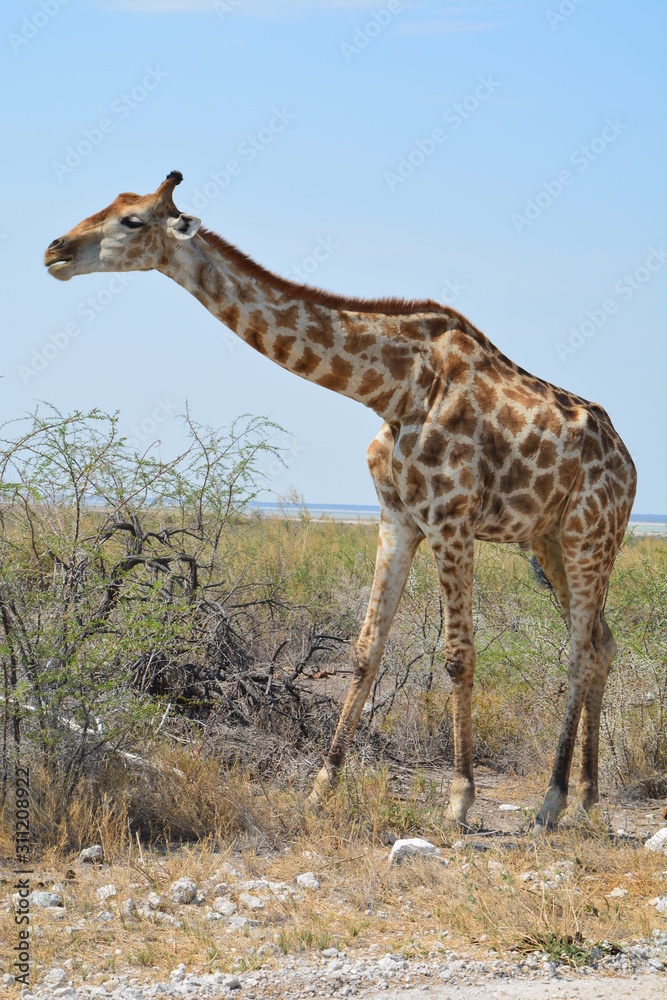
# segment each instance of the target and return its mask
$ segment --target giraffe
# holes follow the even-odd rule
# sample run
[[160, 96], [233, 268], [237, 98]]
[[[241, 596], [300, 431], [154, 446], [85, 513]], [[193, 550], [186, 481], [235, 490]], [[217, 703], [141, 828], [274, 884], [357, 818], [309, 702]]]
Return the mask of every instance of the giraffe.
[[310, 800], [317, 803], [333, 785], [353, 737], [382, 656], [384, 645], [418, 546], [426, 538], [435, 558], [445, 616], [445, 667], [452, 681], [454, 765], [447, 815], [463, 827], [475, 796], [472, 753], [471, 706], [475, 660], [472, 606], [474, 539], [531, 546], [558, 599], [571, 636], [566, 703], [549, 784], [536, 818], [536, 830], [553, 827], [566, 803], [575, 738], [581, 721], [580, 766], [576, 793], [586, 809], [598, 800], [598, 742], [602, 694], [616, 647], [603, 613], [608, 582], [629, 519], [636, 486], [634, 463], [603, 408], [534, 376], [508, 359], [460, 313], [437, 302], [348, 298], [289, 281], [265, 269], [192, 216], [179, 212], [172, 197], [183, 175], [173, 170], [152, 195], [123, 194], [49, 245], [44, 263], [58, 280], [99, 271], [157, 270], [185, 288], [225, 325], [259, 353], [298, 376], [363, 403], [385, 421], [366, 454], [381, 508], [376, 565], [369, 604], [354, 653], [353, 677], [333, 740], [315, 781]]

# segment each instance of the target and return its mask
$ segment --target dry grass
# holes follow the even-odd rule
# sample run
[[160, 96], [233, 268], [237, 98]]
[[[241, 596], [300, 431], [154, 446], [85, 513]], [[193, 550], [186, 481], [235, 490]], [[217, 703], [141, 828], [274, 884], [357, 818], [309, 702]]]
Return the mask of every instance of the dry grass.
[[[611, 844], [603, 814], [572, 823], [568, 829], [536, 842], [526, 835], [489, 837], [487, 851], [452, 847], [461, 834], [446, 825], [422, 775], [400, 796], [385, 770], [352, 773], [320, 813], [306, 813], [301, 796], [291, 789], [269, 790], [238, 775], [230, 781], [218, 814], [222, 824], [215, 835], [190, 844], [143, 847], [127, 833], [127, 817], [118, 806], [89, 833], [104, 846], [107, 862], [99, 868], [85, 865], [56, 847], [41, 855], [31, 888], [60, 884], [67, 905], [62, 917], [33, 910], [35, 973], [71, 957], [73, 973], [98, 982], [115, 972], [130, 971], [140, 979], [162, 978], [181, 961], [192, 971], [241, 971], [276, 962], [280, 955], [257, 954], [267, 941], [289, 955], [329, 947], [401, 951], [409, 958], [444, 948], [500, 952], [567, 949], [568, 938], [582, 943], [569, 951], [573, 964], [585, 958], [591, 942], [617, 942], [647, 935], [662, 921], [647, 901], [667, 890], [666, 859], [629, 843]], [[181, 927], [119, 914], [119, 907], [130, 897], [141, 903], [150, 892], [165, 893], [173, 881], [185, 874], [196, 880], [211, 903], [221, 881], [229, 884], [232, 899], [239, 899], [235, 880], [222, 867], [227, 859], [250, 877], [291, 883], [301, 871], [315, 871], [321, 887], [284, 902], [269, 900], [260, 912], [239, 911], [259, 920], [259, 927], [229, 933], [223, 922], [206, 922], [203, 906], [167, 907], [181, 922]], [[449, 864], [422, 859], [399, 867], [389, 867], [385, 834], [403, 823], [429, 834]], [[13, 915], [9, 907], [2, 916], [0, 963], [8, 970], [12, 961]], [[96, 889], [109, 883], [115, 883], [119, 895], [103, 904], [97, 900]], [[245, 827], [246, 833], [232, 842], [223, 831], [233, 825]], [[104, 907], [116, 914], [109, 924], [95, 919]], [[11, 898], [10, 871], [5, 871], [4, 902]], [[628, 893], [618, 900], [607, 895], [618, 885]], [[501, 786], [492, 790], [498, 801], [507, 790]]]
[[[38, 758], [31, 761], [31, 824], [37, 848], [32, 888], [62, 883], [67, 905], [63, 918], [33, 910], [35, 962], [44, 969], [71, 954], [74, 968], [96, 982], [112, 972], [131, 968], [139, 978], [157, 978], [183, 960], [190, 969], [231, 971], [277, 960], [257, 950], [268, 942], [287, 952], [336, 946], [391, 949], [417, 955], [447, 948], [568, 949], [565, 941], [615, 941], [645, 935], [662, 921], [647, 900], [667, 893], [667, 861], [638, 847], [638, 841], [611, 842], [612, 798], [590, 818], [573, 813], [561, 831], [541, 842], [529, 838], [531, 814], [544, 788], [564, 703], [568, 636], [557, 608], [532, 577], [524, 555], [511, 547], [478, 546], [475, 577], [475, 632], [478, 655], [474, 709], [474, 743], [482, 795], [470, 818], [480, 827], [497, 827], [497, 803], [509, 799], [526, 805], [507, 836], [487, 837], [488, 851], [452, 850], [460, 835], [443, 818], [452, 753], [448, 680], [442, 667], [442, 624], [436, 579], [429, 553], [420, 551], [388, 642], [380, 676], [340, 787], [320, 813], [308, 813], [303, 803], [347, 683], [344, 657], [332, 657], [326, 679], [300, 677], [302, 699], [318, 696], [328, 713], [302, 717], [311, 729], [273, 732], [261, 711], [243, 727], [231, 728], [223, 713], [200, 723], [172, 714], [158, 738], [148, 724], [126, 731], [122, 748], [144, 755], [151, 767], [137, 770], [109, 751], [80, 780], [66, 807]], [[626, 543], [613, 577], [606, 611], [620, 647], [605, 699], [602, 734], [602, 776], [607, 795], [622, 795], [626, 830], [646, 833], [638, 803], [664, 795], [667, 763], [667, 543], [648, 538]], [[267, 657], [285, 636], [290, 642], [275, 671], [289, 677], [313, 624], [352, 638], [358, 630], [372, 573], [376, 529], [302, 521], [241, 521], [221, 538], [219, 557], [229, 577], [279, 589], [286, 611], [275, 611]], [[98, 922], [97, 887], [113, 881], [121, 902], [132, 896], [139, 902], [186, 873], [204, 887], [230, 855], [251, 874], [289, 882], [301, 871], [314, 870], [322, 887], [297, 902], [267, 902], [256, 929], [230, 934], [222, 922], [205, 922], [202, 907], [181, 908], [181, 927], [117, 915], [110, 923]], [[450, 863], [419, 862], [396, 869], [387, 867], [388, 844], [394, 835], [428, 835]], [[4, 901], [11, 897], [12, 799], [10, 786], [0, 829]], [[107, 861], [100, 870], [79, 865], [75, 851], [91, 843], [102, 843]], [[9, 970], [14, 930], [11, 909], [2, 914], [0, 962]], [[258, 646], [266, 639], [251, 620], [246, 637]], [[618, 885], [628, 890], [620, 900], [607, 896]], [[575, 962], [586, 952], [584, 943], [569, 956]]]

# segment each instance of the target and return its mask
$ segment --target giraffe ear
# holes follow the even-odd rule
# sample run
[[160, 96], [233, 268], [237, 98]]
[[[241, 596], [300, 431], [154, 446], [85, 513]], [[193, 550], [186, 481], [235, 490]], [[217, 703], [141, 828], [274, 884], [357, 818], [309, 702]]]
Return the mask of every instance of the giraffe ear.
[[201, 220], [195, 217], [182, 214], [175, 218], [168, 218], [167, 225], [168, 234], [179, 240], [184, 241], [192, 239], [195, 236], [201, 225]]

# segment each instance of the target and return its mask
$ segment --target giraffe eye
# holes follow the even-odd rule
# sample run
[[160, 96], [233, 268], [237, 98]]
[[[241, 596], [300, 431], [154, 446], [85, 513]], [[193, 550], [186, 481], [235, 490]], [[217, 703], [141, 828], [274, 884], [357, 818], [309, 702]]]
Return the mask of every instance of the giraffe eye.
[[145, 224], [135, 216], [130, 217], [123, 217], [120, 223], [128, 228], [135, 229], [139, 228]]

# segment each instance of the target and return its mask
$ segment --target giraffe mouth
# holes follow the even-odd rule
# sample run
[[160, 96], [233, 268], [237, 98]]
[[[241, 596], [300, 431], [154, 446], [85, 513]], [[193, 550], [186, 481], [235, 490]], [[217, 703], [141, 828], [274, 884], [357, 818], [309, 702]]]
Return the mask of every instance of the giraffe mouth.
[[49, 274], [61, 280], [67, 280], [71, 275], [66, 274], [68, 265], [71, 264], [71, 258], [62, 257], [47, 264]]

